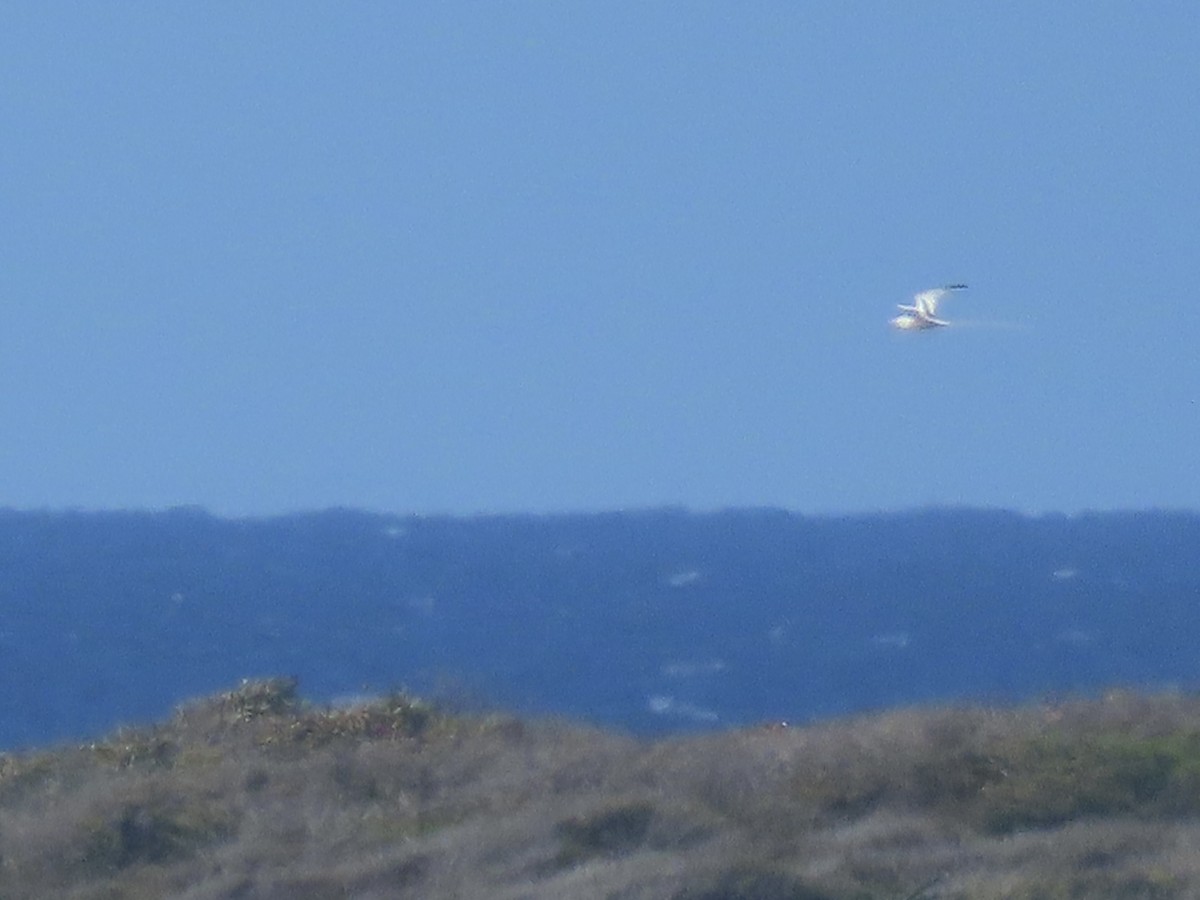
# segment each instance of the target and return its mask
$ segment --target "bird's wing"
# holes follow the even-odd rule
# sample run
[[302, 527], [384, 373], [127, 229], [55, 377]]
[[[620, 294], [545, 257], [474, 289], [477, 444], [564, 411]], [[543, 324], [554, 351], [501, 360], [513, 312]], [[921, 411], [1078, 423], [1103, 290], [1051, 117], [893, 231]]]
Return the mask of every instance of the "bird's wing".
[[948, 290], [944, 288], [938, 288], [920, 292], [914, 296], [914, 304], [921, 314], [932, 317], [936, 315], [938, 303], [947, 295]]
[[966, 284], [955, 284], [920, 292], [914, 296], [914, 304], [923, 315], [931, 317], [936, 315], [938, 304], [949, 294], [954, 291], [965, 289]]

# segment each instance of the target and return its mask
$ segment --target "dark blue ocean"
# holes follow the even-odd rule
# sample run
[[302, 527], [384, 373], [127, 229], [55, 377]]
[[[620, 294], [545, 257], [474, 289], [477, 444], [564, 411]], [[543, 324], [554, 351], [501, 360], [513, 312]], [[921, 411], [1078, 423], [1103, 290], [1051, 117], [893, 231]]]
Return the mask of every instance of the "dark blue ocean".
[[807, 517], [776, 510], [738, 510], [700, 514], [672, 509], [583, 515], [466, 518], [402, 517], [338, 510], [268, 519], [230, 520], [183, 508], [163, 513], [0, 512], [0, 750], [78, 739], [165, 716], [183, 700], [232, 687], [246, 677], [296, 676], [305, 697], [328, 703], [403, 688], [458, 708], [561, 715], [649, 735], [783, 720], [794, 722], [901, 705], [949, 701], [1007, 702], [1095, 693], [1114, 686], [1190, 690], [1200, 683], [1200, 515], [1150, 512], [1031, 517], [1003, 511], [935, 510], [849, 517]]

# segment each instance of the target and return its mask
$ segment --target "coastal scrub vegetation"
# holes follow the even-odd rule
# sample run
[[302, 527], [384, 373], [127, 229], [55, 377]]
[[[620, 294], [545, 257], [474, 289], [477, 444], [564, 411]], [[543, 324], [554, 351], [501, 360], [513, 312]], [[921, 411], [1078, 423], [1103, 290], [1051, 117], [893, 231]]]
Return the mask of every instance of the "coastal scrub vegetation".
[[402, 692], [338, 707], [307, 704], [292, 680], [247, 681], [232, 691], [188, 704], [156, 726], [126, 728], [90, 743], [0, 755], [0, 898], [158, 898], [272, 900], [315, 898], [621, 898], [625, 900], [915, 900], [919, 898], [1183, 898], [1200, 890], [1200, 697], [1124, 692], [1010, 708], [956, 707], [901, 710], [799, 727], [773, 723], [741, 730], [649, 742], [562, 721], [448, 713]]

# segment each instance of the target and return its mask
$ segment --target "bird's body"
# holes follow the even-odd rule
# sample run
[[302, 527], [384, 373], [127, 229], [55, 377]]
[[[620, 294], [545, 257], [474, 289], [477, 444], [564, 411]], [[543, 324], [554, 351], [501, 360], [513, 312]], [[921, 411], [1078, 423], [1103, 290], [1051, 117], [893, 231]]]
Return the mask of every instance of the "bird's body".
[[941, 300], [954, 291], [965, 289], [967, 284], [955, 284], [920, 292], [915, 295], [913, 305], [897, 304], [902, 313], [889, 321], [892, 326], [901, 330], [923, 330], [947, 326], [949, 322], [936, 316], [937, 308]]

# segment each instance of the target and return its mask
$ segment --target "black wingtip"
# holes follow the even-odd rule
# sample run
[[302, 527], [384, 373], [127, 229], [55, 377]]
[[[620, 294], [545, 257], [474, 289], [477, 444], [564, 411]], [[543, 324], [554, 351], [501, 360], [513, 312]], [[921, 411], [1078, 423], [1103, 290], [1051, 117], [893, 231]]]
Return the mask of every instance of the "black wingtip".
[[946, 286], [946, 289], [950, 290], [967, 289], [969, 285], [963, 284], [951, 284]]

